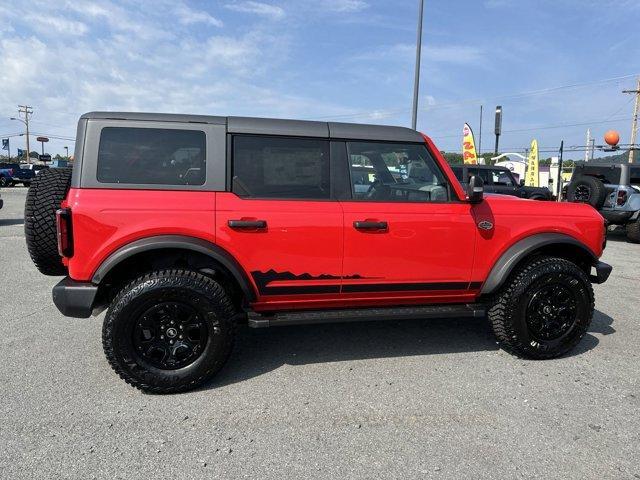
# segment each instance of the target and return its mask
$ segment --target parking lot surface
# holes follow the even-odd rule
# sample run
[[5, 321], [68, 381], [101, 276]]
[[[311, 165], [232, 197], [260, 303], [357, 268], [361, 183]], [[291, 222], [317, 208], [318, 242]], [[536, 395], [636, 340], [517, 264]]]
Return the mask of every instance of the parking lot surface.
[[51, 302], [51, 287], [60, 279], [39, 274], [29, 259], [24, 239], [22, 218], [26, 188], [2, 189], [5, 205], [0, 214], [0, 479], [74, 478], [262, 478], [489, 478], [640, 479], [640, 246], [627, 243], [622, 235], [612, 235], [603, 260], [615, 266], [610, 280], [596, 287], [596, 314], [588, 334], [571, 356], [549, 361], [523, 361], [497, 349], [487, 322], [479, 318], [304, 326], [256, 330], [242, 328], [231, 361], [214, 381], [199, 391], [169, 396], [145, 395], [123, 383], [112, 371], [103, 355], [100, 336], [103, 315], [89, 319], [64, 318]]

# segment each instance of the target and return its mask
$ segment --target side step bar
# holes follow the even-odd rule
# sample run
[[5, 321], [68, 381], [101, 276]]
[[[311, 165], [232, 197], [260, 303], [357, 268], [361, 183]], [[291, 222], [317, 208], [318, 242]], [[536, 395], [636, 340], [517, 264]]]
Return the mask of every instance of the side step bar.
[[277, 326], [302, 325], [328, 323], [349, 322], [383, 320], [400, 320], [438, 318], [481, 317], [485, 316], [485, 309], [483, 305], [475, 304], [466, 304], [462, 305], [436, 305], [412, 307], [390, 307], [312, 311], [290, 312], [278, 313], [270, 315], [262, 315], [255, 313], [248, 313], [248, 326], [254, 328], [263, 328]]

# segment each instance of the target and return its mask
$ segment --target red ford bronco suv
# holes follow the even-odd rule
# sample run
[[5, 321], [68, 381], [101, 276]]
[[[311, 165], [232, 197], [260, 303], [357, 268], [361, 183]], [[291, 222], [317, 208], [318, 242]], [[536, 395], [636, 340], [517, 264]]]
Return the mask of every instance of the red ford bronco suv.
[[53, 301], [64, 315], [84, 318], [108, 308], [103, 327], [103, 346], [110, 365], [126, 382], [147, 392], [165, 393], [189, 390], [212, 378], [230, 357], [236, 324], [244, 322], [253, 327], [343, 321], [487, 315], [500, 345], [517, 356], [540, 359], [564, 354], [578, 344], [588, 328], [595, 307], [591, 283], [605, 282], [612, 268], [598, 260], [606, 243], [604, 220], [590, 205], [540, 202], [499, 195], [483, 195], [482, 179], [472, 176], [466, 192], [430, 139], [414, 130], [399, 127], [269, 119], [158, 114], [97, 112], [83, 115], [79, 120], [73, 169], [42, 170], [29, 190], [25, 212], [27, 246], [38, 269], [48, 275], [66, 275], [53, 289]]

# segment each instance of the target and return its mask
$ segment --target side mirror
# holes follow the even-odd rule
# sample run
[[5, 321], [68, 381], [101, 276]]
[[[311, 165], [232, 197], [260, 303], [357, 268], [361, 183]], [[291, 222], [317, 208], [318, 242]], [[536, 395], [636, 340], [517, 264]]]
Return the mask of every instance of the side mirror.
[[482, 179], [478, 176], [473, 176], [469, 179], [469, 183], [467, 189], [467, 193], [470, 204], [475, 204], [479, 203], [483, 201], [484, 188], [484, 184]]
[[525, 185], [525, 181], [524, 179], [520, 179], [519, 185], [522, 187], [526, 186]]

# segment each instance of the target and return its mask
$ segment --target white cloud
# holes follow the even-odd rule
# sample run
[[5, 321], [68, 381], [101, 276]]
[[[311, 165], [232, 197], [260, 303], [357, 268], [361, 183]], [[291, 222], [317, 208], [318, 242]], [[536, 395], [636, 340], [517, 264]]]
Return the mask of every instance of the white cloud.
[[224, 5], [226, 9], [246, 13], [250, 13], [278, 20], [284, 18], [285, 12], [283, 8], [275, 5], [254, 1], [242, 1]]
[[200, 10], [195, 10], [189, 7], [185, 4], [180, 3], [175, 6], [175, 12], [180, 23], [184, 25], [189, 25], [197, 23], [202, 23], [218, 27], [223, 27], [223, 22], [209, 14], [208, 12]]
[[44, 14], [29, 13], [25, 18], [28, 23], [41, 34], [52, 34], [83, 35], [87, 32], [88, 28], [84, 23], [68, 19], [61, 17]]
[[368, 3], [362, 0], [319, 0], [319, 6], [327, 10], [337, 12], [356, 12], [361, 11], [369, 7]]

